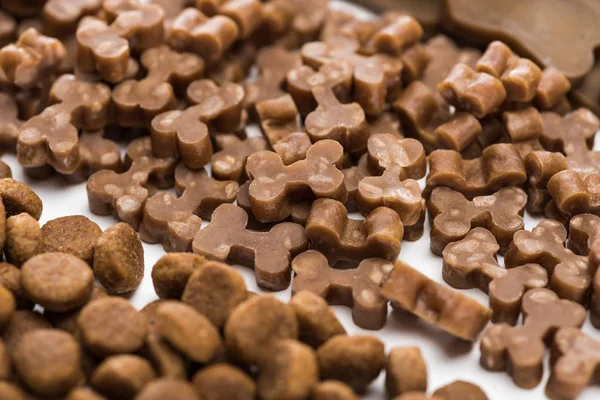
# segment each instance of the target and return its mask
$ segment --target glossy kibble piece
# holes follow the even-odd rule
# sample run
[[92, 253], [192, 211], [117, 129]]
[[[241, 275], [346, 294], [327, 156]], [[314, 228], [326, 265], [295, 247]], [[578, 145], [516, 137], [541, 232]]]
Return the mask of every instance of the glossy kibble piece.
[[199, 400], [199, 395], [194, 389], [192, 385], [183, 380], [179, 380], [166, 378], [158, 379], [146, 385], [136, 396], [136, 400]]
[[418, 391], [427, 392], [427, 367], [419, 348], [415, 347], [396, 347], [389, 352], [386, 363], [386, 392], [389, 398], [401, 395], [408, 392]]
[[93, 301], [86, 305], [81, 311], [78, 318], [78, 324], [83, 344], [94, 354], [101, 356], [107, 356], [115, 354], [135, 352], [142, 347], [147, 333], [147, 320], [145, 316], [134, 308], [126, 299], [115, 297], [105, 297]]
[[211, 162], [211, 170], [214, 177], [220, 180], [225, 180], [244, 181], [247, 177], [245, 171], [246, 159], [254, 152], [267, 149], [267, 143], [264, 137], [249, 137], [244, 140], [240, 140], [236, 135], [229, 134], [227, 135], [218, 135], [215, 139], [217, 145], [221, 150], [213, 155]]
[[17, 215], [9, 217], [6, 222], [6, 236], [5, 253], [8, 261], [19, 266], [32, 257], [42, 252], [43, 247], [42, 232], [38, 221], [30, 215], [26, 213], [22, 213]]
[[569, 222], [569, 243], [568, 241], [569, 248], [577, 254], [584, 255], [588, 255], [593, 244], [600, 236], [600, 217], [593, 214], [581, 214], [572, 218]]
[[16, 303], [15, 298], [12, 292], [0, 283], [0, 329], [6, 327], [13, 316], [16, 308]]
[[513, 111], [507, 111], [503, 112], [502, 117], [506, 132], [511, 142], [518, 150], [524, 160], [532, 151], [544, 150], [540, 142], [540, 138], [546, 129], [542, 116], [536, 108], [532, 107], [528, 107]]
[[335, 314], [329, 307], [326, 301], [317, 294], [306, 290], [297, 292], [293, 295], [289, 303], [297, 318], [299, 329], [299, 340], [311, 346], [316, 349], [335, 335], [345, 335], [346, 331], [339, 321]]
[[387, 169], [393, 166], [398, 166], [405, 170], [406, 175], [410, 178], [415, 179], [419, 179], [425, 176], [426, 168], [426, 157], [423, 145], [414, 139], [406, 139], [400, 138], [388, 133], [379, 133], [369, 137], [368, 144], [369, 166], [375, 171], [383, 172]]
[[541, 79], [538, 85], [534, 101], [539, 108], [543, 110], [551, 110], [560, 105], [563, 100], [565, 95], [571, 90], [571, 84], [568, 78], [557, 69], [551, 66], [543, 70]]
[[84, 216], [66, 216], [49, 221], [41, 227], [42, 237], [42, 252], [58, 252], [71, 254], [81, 259], [91, 265], [93, 260], [94, 248], [102, 232], [98, 225]]
[[206, 367], [198, 371], [194, 376], [192, 380], [194, 386], [197, 392], [202, 394], [202, 400], [229, 400], [233, 398], [237, 400], [254, 400], [256, 396], [256, 384], [253, 379], [240, 369], [232, 365], [223, 363], [218, 363]]
[[151, 382], [156, 379], [156, 375], [150, 363], [145, 359], [135, 355], [117, 355], [106, 358], [96, 369], [91, 378], [90, 384], [93, 389], [110, 399], [121, 400], [133, 400], [138, 393], [147, 385]]
[[457, 380], [438, 389], [432, 394], [446, 400], [488, 400], [488, 398], [484, 391], [478, 386], [469, 382]]
[[194, 271], [207, 262], [203, 257], [194, 254], [186, 253], [170, 253], [158, 259], [152, 270], [152, 278], [155, 291], [159, 298], [164, 299], [181, 299], [189, 279]]
[[313, 386], [312, 395], [311, 399], [316, 400], [358, 400], [358, 397], [351, 387], [337, 380], [324, 380]]
[[135, 290], [139, 286], [144, 275], [144, 253], [141, 241], [137, 233], [128, 225], [124, 223], [119, 223], [104, 231], [99, 238], [94, 249], [94, 272], [96, 277], [109, 293], [129, 293]]
[[94, 275], [89, 266], [80, 259], [70, 254], [62, 253], [43, 253], [28, 260], [21, 268], [21, 284], [24, 292], [29, 299], [49, 310], [59, 312], [69, 311], [79, 307], [86, 303], [93, 289]]
[[41, 199], [25, 184], [11, 178], [0, 179], [0, 194], [7, 216], [11, 216], [26, 212], [38, 221], [42, 213], [43, 207]]
[[539, 214], [543, 212], [545, 207], [552, 199], [547, 189], [549, 179], [557, 173], [567, 169], [568, 165], [566, 158], [562, 153], [545, 151], [531, 151], [525, 159], [525, 164], [528, 177], [527, 184], [528, 203], [527, 208], [528, 212]]

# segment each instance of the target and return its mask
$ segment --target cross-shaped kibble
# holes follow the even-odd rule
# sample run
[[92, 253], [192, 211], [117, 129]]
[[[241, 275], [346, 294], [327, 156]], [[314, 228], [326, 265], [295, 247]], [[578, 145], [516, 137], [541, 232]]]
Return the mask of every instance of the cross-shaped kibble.
[[546, 343], [558, 329], [568, 327], [581, 327], [586, 317], [586, 311], [584, 307], [572, 301], [560, 299], [555, 293], [548, 289], [538, 288], [529, 291], [524, 295], [522, 303], [522, 311], [524, 315], [524, 321], [522, 326], [513, 327], [503, 323], [494, 325], [487, 330], [482, 338], [480, 347], [481, 353], [480, 361], [483, 367], [492, 371], [508, 371], [516, 385], [523, 388], [532, 388], [538, 385], [543, 375], [543, 363], [546, 352]]
[[145, 51], [141, 57], [141, 63], [147, 71], [146, 78], [139, 80], [128, 80], [121, 83], [114, 88], [112, 95], [115, 106], [115, 117], [118, 124], [122, 126], [133, 127], [141, 126], [146, 127], [150, 125], [151, 121], [156, 115], [174, 108], [176, 104], [175, 90], [172, 84], [177, 84], [180, 91], [193, 81], [201, 77], [204, 72], [204, 61], [199, 57], [190, 53], [179, 53], [172, 50], [167, 46], [163, 45]]
[[121, 82], [126, 76], [132, 46], [136, 46], [136, 50], [142, 50], [157, 46], [163, 42], [164, 36], [164, 12], [160, 6], [152, 4], [144, 4], [136, 0], [123, 0], [116, 3], [117, 18], [109, 25], [100, 19], [88, 17], [85, 24], [81, 24], [78, 29], [76, 35], [78, 45], [77, 58], [77, 67], [80, 72], [99, 74], [101, 78], [111, 83]]
[[153, 156], [150, 137], [145, 137], [132, 141], [129, 145], [127, 151], [127, 160], [130, 166], [128, 170], [122, 173], [106, 170], [98, 171], [90, 177], [87, 183], [87, 190], [90, 209], [96, 215], [108, 215], [112, 213], [120, 220], [127, 223], [137, 230], [142, 217], [143, 207], [149, 195], [149, 191], [146, 186], [150, 181], [158, 186], [165, 187], [171, 183], [176, 164], [175, 158], [158, 158]]
[[531, 232], [527, 231], [516, 232], [505, 258], [505, 263], [508, 268], [528, 263], [537, 263], [541, 265], [547, 270], [550, 277], [550, 286], [559, 296], [576, 302], [585, 303], [587, 292], [591, 284], [593, 271], [589, 270], [587, 257], [577, 255], [565, 247], [565, 243], [567, 236], [566, 230], [562, 224], [555, 220], [545, 219], [540, 222]]
[[393, 261], [397, 258], [400, 252], [400, 244], [404, 231], [401, 219], [392, 209], [385, 207], [378, 207], [368, 214], [364, 220], [349, 219], [347, 210], [344, 205], [338, 201], [330, 199], [317, 199], [312, 204], [306, 225], [306, 234], [311, 242], [311, 248], [316, 249], [327, 257], [329, 262], [333, 264], [339, 260], [352, 260], [357, 261], [374, 257], [386, 259]]
[[341, 170], [343, 155], [343, 148], [338, 142], [330, 140], [323, 140], [312, 145], [307, 152], [306, 159], [294, 163], [288, 166], [284, 165], [280, 156], [273, 152], [267, 151], [256, 152], [249, 156], [247, 160], [246, 170], [252, 181], [249, 187], [249, 196], [253, 212], [260, 222], [274, 222], [283, 220], [289, 216], [291, 200], [299, 200], [296, 194], [309, 192], [312, 198], [329, 198], [345, 202], [347, 198], [347, 194], [344, 183], [344, 176]]
[[181, 164], [175, 169], [175, 184], [181, 195], [177, 198], [168, 192], [160, 192], [149, 198], [145, 205], [143, 217], [140, 226], [140, 235], [147, 243], [160, 243], [168, 251], [184, 252], [191, 250], [192, 241], [202, 222], [201, 218], [209, 219], [215, 208], [224, 203], [231, 203], [235, 201], [239, 185], [233, 181], [217, 181], [207, 175], [205, 169], [191, 170]]
[[28, 168], [49, 165], [59, 172], [66, 174], [72, 173], [79, 167], [80, 159], [78, 147], [78, 129], [95, 130], [104, 128], [108, 122], [110, 107], [110, 89], [102, 83], [92, 83], [80, 80], [73, 75], [65, 74], [56, 80], [52, 86], [50, 96], [53, 104], [21, 126], [17, 142], [17, 156], [21, 165]]
[[493, 235], [487, 230], [483, 228], [473, 228], [462, 240], [448, 244], [443, 252], [443, 278], [450, 286], [460, 289], [467, 289], [478, 288], [489, 295], [489, 303], [493, 313], [492, 319], [495, 323], [504, 322], [514, 326], [517, 322], [521, 308], [521, 301], [525, 292], [534, 288], [545, 287], [548, 281], [546, 270], [537, 264], [527, 264], [509, 269], [502, 268], [497, 261], [496, 255], [500, 247]]
[[374, 330], [381, 329], [385, 324], [388, 312], [387, 300], [380, 295], [380, 286], [393, 268], [393, 264], [389, 261], [384, 259], [371, 258], [362, 261], [356, 269], [336, 269], [330, 267], [326, 257], [317, 251], [309, 250], [295, 257], [292, 263], [292, 268], [295, 274], [292, 284], [292, 293], [298, 293], [302, 291], [310, 291], [326, 299], [329, 304], [346, 306], [351, 308], [354, 323], [361, 328]]
[[193, 252], [216, 260], [237, 263], [254, 269], [257, 283], [262, 288], [273, 290], [283, 290], [289, 286], [291, 279], [291, 270], [290, 263], [292, 257], [306, 249], [308, 242], [304, 233], [304, 226], [295, 223], [287, 222], [278, 224], [266, 232], [253, 232], [246, 229], [248, 215], [243, 209], [235, 205], [223, 204], [213, 212], [210, 223], [204, 228], [198, 231], [192, 243]]
[[524, 160], [531, 152], [545, 149], [541, 145], [539, 138], [544, 129], [542, 118], [538, 110], [533, 107], [529, 107], [515, 111], [505, 111], [502, 116], [505, 128], [510, 141], [518, 150]]
[[17, 139], [20, 128], [24, 122], [18, 118], [18, 108], [14, 98], [10, 95], [5, 93], [0, 93], [0, 146], [1, 148], [14, 151], [16, 148]]
[[216, 145], [221, 150], [214, 154], [211, 160], [211, 171], [213, 176], [220, 180], [225, 180], [244, 181], [247, 177], [245, 173], [245, 167], [248, 156], [257, 151], [263, 150], [267, 150], [267, 141], [262, 137], [250, 137], [242, 140], [237, 136], [230, 133], [225, 135], [217, 135], [215, 138]]
[[440, 255], [447, 244], [463, 239], [470, 230], [475, 227], [483, 227], [489, 230], [500, 244], [500, 253], [504, 254], [512, 240], [515, 233], [524, 228], [523, 211], [526, 204], [527, 196], [522, 189], [515, 187], [505, 187], [488, 196], [479, 196], [470, 201], [466, 199], [464, 195], [452, 189], [445, 187], [437, 187], [432, 192], [428, 203], [428, 207], [433, 219], [431, 234], [431, 249], [434, 254]]

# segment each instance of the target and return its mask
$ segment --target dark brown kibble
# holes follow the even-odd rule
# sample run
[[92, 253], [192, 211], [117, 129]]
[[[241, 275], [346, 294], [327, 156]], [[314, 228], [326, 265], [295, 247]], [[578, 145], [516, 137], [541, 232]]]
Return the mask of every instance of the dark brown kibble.
[[254, 400], [256, 396], [256, 384], [248, 375], [238, 368], [228, 364], [215, 364], [202, 369], [193, 376], [193, 384], [198, 393], [202, 394], [202, 400], [229, 400], [233, 399], [240, 400]]
[[293, 295], [289, 303], [297, 318], [299, 327], [299, 340], [315, 348], [317, 348], [326, 342], [335, 335], [344, 335], [346, 332], [334, 313], [323, 298], [309, 291], [302, 291]]
[[43, 251], [42, 231], [37, 220], [27, 213], [21, 213], [17, 215], [9, 217], [6, 222], [6, 238], [5, 251], [7, 260], [16, 265], [20, 266], [29, 259]]
[[91, 265], [94, 253], [94, 247], [100, 236], [102, 231], [98, 225], [84, 216], [77, 215], [63, 217], [52, 220], [43, 225], [42, 230], [42, 235], [43, 241], [42, 252], [58, 252], [71, 254], [81, 259]]
[[391, 350], [388, 356], [386, 366], [386, 391], [389, 399], [409, 392], [418, 391], [427, 392], [427, 367], [418, 347], [398, 347]]
[[91, 302], [81, 310], [78, 320], [78, 325], [84, 345], [94, 354], [100, 356], [106, 356], [114, 354], [135, 352], [143, 345], [147, 331], [147, 321], [145, 316], [134, 308], [126, 299], [115, 297], [106, 297]]
[[137, 233], [128, 224], [122, 223], [118, 224], [104, 231], [98, 240], [94, 252], [94, 271], [98, 280], [106, 288], [109, 293], [119, 294], [132, 292], [139, 286], [144, 275], [144, 253], [141, 241]]
[[90, 383], [92, 387], [101, 394], [112, 400], [133, 400], [136, 395], [148, 384], [156, 378], [155, 373], [150, 363], [141, 357], [133, 355], [118, 355], [107, 358], [95, 371], [91, 379]]
[[49, 310], [59, 312], [65, 312], [78, 308], [87, 302], [92, 291], [94, 280], [94, 274], [88, 265], [80, 259], [70, 254], [62, 253], [45, 253], [36, 256], [27, 261], [21, 268], [21, 284], [24, 292], [29, 299]]
[[0, 195], [8, 216], [16, 215], [25, 212], [29, 214], [38, 221], [41, 215], [43, 207], [41, 199], [26, 185], [23, 183], [10, 178], [0, 179]]
[[152, 278], [155, 291], [159, 298], [164, 299], [180, 299], [182, 295], [190, 277], [195, 270], [206, 262], [205, 258], [194, 254], [186, 253], [169, 253], [158, 260], [154, 266], [152, 272]]
[[319, 383], [313, 387], [311, 399], [314, 400], [358, 400], [359, 398], [353, 390], [347, 385], [339, 381], [333, 380], [327, 380]]
[[199, 395], [190, 384], [183, 380], [167, 379], [158, 379], [146, 385], [142, 390], [135, 398], [137, 400], [199, 400]]

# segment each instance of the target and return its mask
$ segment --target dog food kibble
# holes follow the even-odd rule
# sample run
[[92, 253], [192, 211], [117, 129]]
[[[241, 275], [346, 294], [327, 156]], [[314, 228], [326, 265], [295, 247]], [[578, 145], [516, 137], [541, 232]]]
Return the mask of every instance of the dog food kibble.
[[12, 292], [16, 302], [18, 309], [32, 309], [33, 305], [30, 300], [27, 299], [22, 289], [20, 278], [21, 273], [20, 269], [11, 264], [0, 262], [0, 284]]
[[199, 400], [200, 398], [198, 394], [192, 386], [188, 382], [172, 379], [158, 379], [146, 385], [138, 395], [134, 398], [137, 400]]
[[14, 314], [10, 321], [3, 331], [3, 339], [7, 349], [13, 349], [15, 345], [19, 342], [24, 335], [30, 332], [40, 329], [51, 329], [52, 325], [45, 319], [43, 315], [33, 311], [18, 310]]
[[66, 400], [106, 400], [106, 398], [89, 388], [74, 388], [69, 394], [66, 398]]
[[10, 178], [0, 179], [0, 195], [6, 211], [7, 216], [12, 216], [24, 212], [29, 214], [38, 221], [41, 215], [43, 207], [41, 199], [26, 185], [23, 183]]
[[1, 284], [0, 285], [0, 330], [8, 324], [14, 313], [16, 308], [16, 304], [15, 299], [11, 291]]
[[201, 394], [201, 400], [228, 400], [232, 399], [239, 400], [254, 400], [256, 397], [256, 385], [252, 378], [235, 366], [227, 364], [214, 364], [198, 371], [194, 376], [192, 380], [197, 392]]
[[59, 312], [66, 312], [79, 307], [86, 303], [93, 289], [94, 275], [88, 264], [73, 255], [64, 253], [42, 253], [28, 260], [21, 268], [21, 284], [24, 292], [29, 299], [48, 310]]
[[100, 236], [102, 231], [98, 225], [84, 216], [69, 216], [55, 219], [50, 221], [43, 225], [42, 230], [43, 252], [58, 252], [71, 254], [81, 259], [91, 265], [93, 259], [94, 247]]
[[147, 360], [135, 355], [116, 355], [107, 358], [97, 367], [92, 376], [90, 382], [91, 387], [101, 394], [112, 400], [133, 400], [138, 393], [147, 385], [151, 382], [156, 379], [156, 375], [151, 365]]
[[139, 286], [144, 275], [144, 253], [141, 241], [137, 233], [128, 225], [124, 223], [119, 223], [103, 232], [96, 244], [94, 251], [94, 271], [98, 280], [106, 288], [109, 293], [114, 294], [129, 293], [135, 290]]
[[388, 356], [386, 366], [386, 389], [387, 393], [390, 398], [409, 392], [416, 391], [421, 391], [425, 392], [427, 389], [427, 367], [420, 351], [418, 347], [398, 347], [391, 350]]
[[29, 400], [30, 396], [26, 395], [24, 391], [22, 390], [15, 384], [10, 383], [6, 381], [0, 381], [0, 391], [3, 400]]
[[489, 400], [484, 391], [476, 385], [465, 381], [455, 381], [437, 389], [433, 394], [433, 396], [438, 396], [445, 400]]
[[358, 400], [359, 398], [353, 390], [347, 385], [339, 381], [333, 380], [326, 380], [319, 383], [314, 386], [312, 391], [311, 398], [313, 400]]
[[9, 217], [6, 222], [6, 236], [5, 253], [8, 261], [19, 266], [32, 257], [42, 252], [44, 247], [43, 246], [42, 231], [37, 220], [27, 213], [23, 213]]
[[189, 253], [169, 253], [158, 260], [152, 270], [152, 278], [155, 291], [159, 298], [164, 299], [180, 299], [182, 295], [190, 277], [195, 270], [207, 261], [203, 257]]
[[[44, 315], [47, 319], [55, 328], [64, 330], [74, 335], [78, 333], [78, 329], [77, 320], [82, 308], [78, 308], [67, 312], [56, 312], [46, 309], [44, 311]], [[108, 296], [108, 294], [101, 288], [97, 286], [94, 286], [91, 294], [88, 299], [88, 303], [100, 298]]]
[[147, 331], [147, 321], [145, 315], [137, 311], [126, 299], [115, 297], [106, 297], [91, 302], [82, 309], [77, 320], [83, 344], [94, 354], [100, 356], [106, 356], [114, 354], [135, 352], [143, 345]]

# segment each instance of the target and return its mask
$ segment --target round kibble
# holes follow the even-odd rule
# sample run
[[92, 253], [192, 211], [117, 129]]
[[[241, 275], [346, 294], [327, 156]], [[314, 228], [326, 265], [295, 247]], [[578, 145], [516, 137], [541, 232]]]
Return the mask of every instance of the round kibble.
[[359, 400], [359, 398], [356, 394], [350, 387], [343, 383], [338, 381], [331, 380], [329, 381], [323, 381], [314, 386], [312, 392], [311, 400]]
[[254, 400], [256, 396], [256, 384], [248, 375], [241, 370], [229, 364], [222, 364], [209, 366], [197, 372], [193, 378], [193, 384], [196, 389], [202, 396], [202, 400], [229, 400], [233, 399], [240, 400]]
[[156, 315], [158, 330], [161, 336], [176, 349], [195, 362], [206, 364], [215, 358], [223, 348], [221, 338], [218, 331], [207, 318], [190, 307], [180, 302], [174, 301], [166, 301], [158, 305], [156, 311]]
[[132, 353], [140, 349], [144, 342], [147, 332], [147, 321], [145, 315], [139, 312], [125, 299], [116, 297], [106, 297], [90, 302], [81, 310], [77, 322], [83, 343], [92, 353], [98, 356], [105, 356], [123, 353]]
[[306, 399], [309, 395], [313, 386], [319, 380], [319, 375], [315, 352], [312, 348], [297, 341], [293, 340], [284, 340], [277, 343], [274, 347], [274, 357], [268, 361], [262, 366], [258, 383], [258, 391], [259, 397], [263, 400], [299, 400]]
[[12, 369], [11, 362], [9, 355], [8, 350], [4, 344], [4, 343], [0, 338], [0, 381], [4, 380], [8, 380], [11, 376]]
[[58, 218], [47, 222], [42, 228], [43, 246], [43, 252], [58, 252], [71, 254], [81, 259], [91, 265], [94, 253], [94, 248], [102, 232], [101, 228], [95, 223], [84, 216], [78, 215]]
[[359, 393], [363, 392], [371, 382], [377, 378], [383, 368], [385, 361], [384, 344], [379, 340], [373, 337], [367, 336], [349, 336], [341, 335], [332, 338], [317, 350], [317, 355], [321, 377], [325, 380], [329, 379], [338, 380], [345, 383]]
[[433, 395], [445, 400], [488, 400], [488, 398], [484, 391], [478, 386], [472, 383], [458, 380], [437, 389], [433, 394]]
[[427, 368], [419, 348], [415, 347], [399, 347], [391, 350], [386, 361], [386, 390], [390, 398], [396, 396], [409, 392], [427, 392]]
[[23, 392], [19, 387], [15, 385], [5, 381], [0, 381], [0, 392], [1, 396], [0, 399], [5, 400], [30, 400], [30, 397]]
[[[74, 335], [78, 333], [77, 320], [81, 310], [80, 308], [67, 312], [55, 312], [48, 310], [44, 310], [44, 315], [54, 327], [68, 332]], [[89, 302], [108, 296], [104, 290], [97, 286], [94, 286], [88, 301]]]
[[172, 379], [159, 379], [145, 386], [143, 390], [136, 396], [135, 400], [199, 400], [199, 395], [191, 385], [185, 381]]
[[29, 299], [25, 295], [22, 289], [20, 279], [21, 271], [12, 264], [0, 262], [0, 283], [12, 292], [19, 309], [32, 309], [33, 305]]
[[132, 355], [117, 355], [107, 358], [94, 372], [90, 382], [93, 389], [112, 400], [131, 400], [148, 384], [156, 378], [155, 373], [150, 363], [146, 360], [138, 356]]
[[7, 326], [14, 314], [16, 309], [16, 302], [12, 292], [5, 287], [0, 283], [0, 331], [6, 326]]
[[29, 389], [38, 394], [45, 396], [59, 396], [68, 393], [81, 380], [81, 361], [79, 344], [72, 335], [60, 330], [50, 329], [41, 329], [25, 334], [13, 349], [12, 356], [15, 369], [19, 377]]
[[256, 296], [238, 305], [232, 312], [225, 325], [224, 331], [225, 335], [225, 341], [228, 352], [245, 364], [261, 364], [273, 357], [273, 348], [278, 341], [286, 339], [298, 339], [298, 323], [292, 310], [273, 296]]
[[94, 274], [88, 265], [80, 259], [72, 255], [64, 253], [45, 253], [36, 256], [27, 261], [21, 268], [21, 285], [28, 298], [49, 310], [59, 312], [66, 312], [82, 306], [87, 302], [92, 292], [94, 283]]
[[42, 329], [51, 329], [52, 325], [42, 315], [34, 311], [22, 310], [20, 311], [16, 311], [8, 324], [4, 330], [3, 337], [5, 344], [8, 349], [14, 348], [24, 335], [30, 332]]
[[43, 247], [42, 238], [42, 232], [37, 220], [27, 213], [22, 213], [11, 217], [7, 221], [7, 236], [5, 248], [5, 252], [8, 260], [12, 263], [19, 266], [34, 256], [42, 252]]
[[77, 388], [72, 390], [66, 398], [66, 400], [107, 400], [106, 398], [97, 393], [91, 389], [87, 388]]
[[150, 333], [147, 336], [145, 345], [143, 349], [144, 355], [147, 358], [152, 361], [153, 364], [159, 375], [166, 378], [181, 379], [186, 379], [187, 375], [186, 366], [186, 361], [183, 356], [170, 345], [163, 340], [158, 334]]
[[334, 336], [347, 334], [345, 330], [325, 300], [319, 296], [309, 291], [301, 291], [293, 296], [289, 303], [298, 320], [299, 330], [299, 340], [315, 348], [317, 348]]
[[8, 216], [16, 215], [24, 212], [29, 214], [38, 221], [41, 216], [43, 207], [41, 199], [25, 184], [10, 178], [6, 178], [4, 179], [0, 179], [0, 195]]
[[191, 253], [171, 253], [160, 258], [154, 266], [152, 272], [152, 278], [155, 291], [159, 298], [164, 299], [180, 299], [183, 293], [188, 280], [196, 268], [197, 268], [206, 262], [205, 258]]
[[242, 276], [236, 271], [228, 265], [217, 262], [207, 262], [197, 268], [190, 277], [183, 293], [182, 301], [192, 307], [205, 316], [216, 326], [220, 328], [224, 325], [232, 310], [239, 304], [246, 300], [247, 296], [247, 289]]
[[120, 223], [108, 229], [99, 237], [94, 253], [94, 271], [101, 284], [106, 288], [108, 292], [114, 294], [129, 293], [135, 290], [140, 284], [144, 275], [144, 253], [141, 241], [137, 233], [127, 224]]

